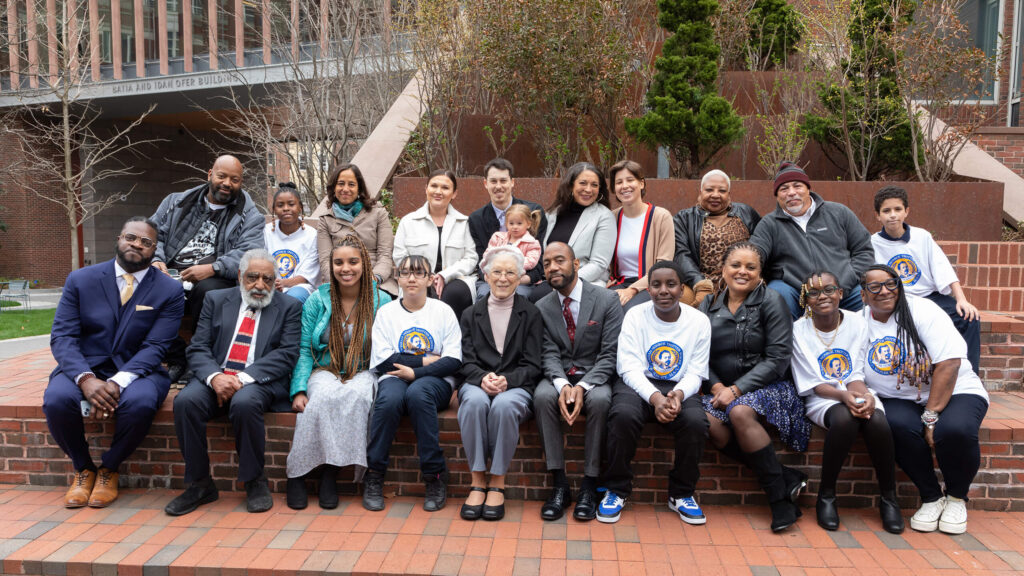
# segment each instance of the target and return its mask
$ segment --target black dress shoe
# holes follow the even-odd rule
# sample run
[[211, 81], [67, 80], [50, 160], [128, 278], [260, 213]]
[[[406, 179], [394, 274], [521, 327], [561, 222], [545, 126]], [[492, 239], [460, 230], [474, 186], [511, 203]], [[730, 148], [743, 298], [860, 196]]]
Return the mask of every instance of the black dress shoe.
[[271, 509], [273, 505], [273, 498], [270, 492], [267, 479], [262, 475], [258, 478], [245, 482], [247, 511], [251, 513], [258, 513], [267, 511]]
[[384, 475], [379, 472], [371, 470], [367, 470], [364, 479], [364, 489], [362, 501], [363, 506], [366, 510], [375, 511], [382, 511], [385, 507], [383, 492], [383, 487]]
[[[502, 519], [505, 514], [505, 507], [504, 502], [502, 504], [495, 506], [484, 505], [481, 517], [485, 520], [492, 521], [497, 521]], [[491, 492], [498, 492], [504, 495], [506, 489], [489, 487], [486, 491]]]
[[838, 512], [836, 505], [836, 499], [834, 494], [818, 494], [816, 505], [817, 523], [824, 529], [831, 531], [836, 531], [839, 527], [840, 522]]
[[791, 526], [797, 521], [799, 509], [797, 506], [787, 499], [783, 499], [775, 502], [771, 502], [770, 505], [772, 520], [770, 528], [774, 532], [779, 532], [786, 529]]
[[895, 492], [882, 494], [879, 506], [883, 528], [888, 532], [894, 534], [901, 534], [905, 529], [904, 520], [900, 508], [896, 500]]
[[167, 368], [167, 372], [171, 383], [177, 383], [181, 381], [187, 372], [187, 367], [182, 364], [169, 364]]
[[550, 496], [541, 508], [541, 519], [549, 521], [553, 521], [557, 520], [563, 516], [565, 509], [572, 501], [571, 492], [569, 486], [556, 486], [552, 491]]
[[172, 516], [179, 516], [190, 513], [203, 504], [214, 502], [220, 497], [212, 478], [208, 476], [206, 479], [191, 483], [182, 494], [175, 498], [165, 506], [165, 513]]
[[321, 509], [333, 509], [337, 508], [339, 501], [336, 482], [338, 467], [330, 465], [325, 465], [322, 467], [318, 490], [318, 502]]
[[[460, 516], [462, 519], [472, 521], [477, 520], [482, 517], [484, 505], [483, 503], [476, 505], [469, 505], [464, 503], [460, 510]], [[474, 491], [487, 493], [487, 489], [479, 487], [471, 487], [469, 491], [473, 492]]]
[[286, 504], [290, 509], [299, 510], [305, 509], [308, 504], [308, 497], [306, 485], [304, 477], [298, 477], [296, 478], [288, 478], [286, 485]]
[[586, 489], [580, 491], [577, 497], [577, 502], [572, 516], [577, 520], [584, 521], [589, 521], [595, 519], [597, 515], [598, 499], [595, 491]]

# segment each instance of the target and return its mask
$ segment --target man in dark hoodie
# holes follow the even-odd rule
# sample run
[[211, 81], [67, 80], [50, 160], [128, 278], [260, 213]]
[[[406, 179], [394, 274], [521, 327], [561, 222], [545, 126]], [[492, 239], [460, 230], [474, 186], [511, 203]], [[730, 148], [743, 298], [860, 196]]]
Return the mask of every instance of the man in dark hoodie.
[[[152, 265], [165, 272], [172, 269], [179, 271], [186, 288], [186, 313], [191, 316], [191, 330], [195, 331], [206, 292], [236, 286], [241, 256], [250, 249], [264, 248], [263, 231], [265, 220], [248, 194], [242, 188], [243, 166], [236, 157], [225, 155], [218, 158], [209, 172], [207, 182], [184, 192], [170, 194], [163, 200], [151, 219], [158, 225], [158, 243]], [[172, 382], [184, 377], [184, 342], [179, 339], [169, 349], [166, 357]]]
[[750, 240], [765, 256], [765, 276], [770, 280], [768, 286], [784, 297], [794, 318], [798, 318], [803, 312], [799, 306], [800, 286], [811, 273], [820, 270], [828, 270], [835, 274], [844, 294], [840, 307], [854, 312], [863, 308], [859, 286], [861, 276], [874, 262], [874, 252], [868, 231], [849, 208], [842, 204], [828, 201], [810, 190], [810, 182], [806, 173], [794, 163], [782, 162], [774, 179], [774, 192], [778, 207], [759, 222]]

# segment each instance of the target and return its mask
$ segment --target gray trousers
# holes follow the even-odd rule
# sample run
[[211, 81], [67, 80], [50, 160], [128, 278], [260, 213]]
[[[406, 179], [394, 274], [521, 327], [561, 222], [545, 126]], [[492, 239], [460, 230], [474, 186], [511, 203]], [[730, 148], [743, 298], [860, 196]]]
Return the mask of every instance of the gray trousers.
[[458, 421], [469, 467], [472, 472], [488, 472], [487, 461], [489, 456], [491, 461], [489, 473], [495, 476], [505, 476], [519, 440], [520, 425], [532, 416], [531, 403], [531, 393], [520, 388], [512, 388], [491, 397], [478, 386], [464, 383], [458, 391], [459, 400]]
[[[565, 424], [558, 405], [559, 395], [554, 385], [545, 378], [538, 385], [534, 393], [533, 404], [538, 427], [543, 443], [548, 470], [565, 469], [564, 454], [564, 436]], [[612, 385], [594, 386], [590, 391], [585, 391], [582, 411], [585, 415], [584, 472], [586, 476], [596, 477], [600, 476], [600, 466], [605, 434], [608, 410], [611, 404]]]

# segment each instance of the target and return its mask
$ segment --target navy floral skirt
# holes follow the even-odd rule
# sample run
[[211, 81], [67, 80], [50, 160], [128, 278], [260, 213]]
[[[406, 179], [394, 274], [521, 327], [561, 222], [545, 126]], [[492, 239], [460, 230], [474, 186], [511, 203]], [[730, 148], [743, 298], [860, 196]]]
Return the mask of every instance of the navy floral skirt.
[[744, 394], [726, 407], [725, 412], [712, 407], [712, 395], [708, 394], [702, 397], [703, 407], [708, 414], [725, 423], [729, 423], [728, 413], [737, 405], [748, 406], [778, 430], [782, 440], [790, 449], [800, 452], [806, 451], [812, 428], [811, 422], [805, 417], [803, 400], [796, 394], [793, 384], [788, 381], [779, 381], [752, 392]]

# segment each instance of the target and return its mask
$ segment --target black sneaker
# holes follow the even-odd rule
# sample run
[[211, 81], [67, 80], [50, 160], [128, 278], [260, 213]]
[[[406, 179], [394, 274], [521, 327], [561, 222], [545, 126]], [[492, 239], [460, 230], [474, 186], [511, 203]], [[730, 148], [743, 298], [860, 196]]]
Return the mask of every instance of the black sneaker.
[[384, 474], [371, 470], [367, 470], [363, 481], [364, 489], [362, 503], [366, 510], [375, 511], [382, 511], [385, 507], [383, 491]]
[[245, 482], [247, 511], [251, 513], [258, 513], [267, 511], [273, 507], [273, 499], [269, 489], [267, 480], [263, 475], [258, 478]]
[[179, 516], [190, 513], [203, 504], [214, 502], [220, 497], [212, 478], [208, 476], [206, 479], [191, 483], [182, 494], [173, 499], [164, 509], [165, 513], [172, 516]]
[[446, 504], [446, 484], [443, 472], [442, 474], [432, 475], [425, 479], [425, 498], [423, 508], [425, 511], [432, 512], [438, 511], [444, 508]]

